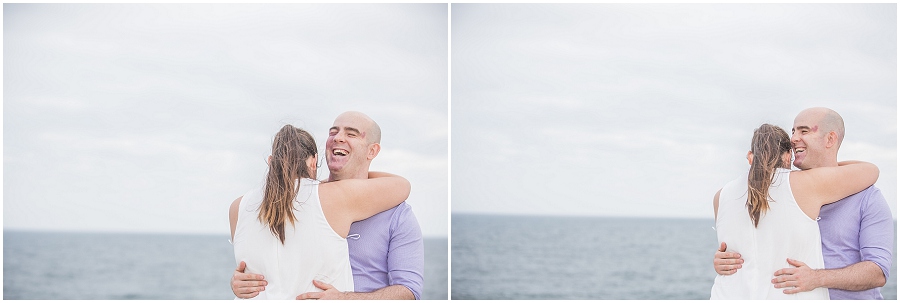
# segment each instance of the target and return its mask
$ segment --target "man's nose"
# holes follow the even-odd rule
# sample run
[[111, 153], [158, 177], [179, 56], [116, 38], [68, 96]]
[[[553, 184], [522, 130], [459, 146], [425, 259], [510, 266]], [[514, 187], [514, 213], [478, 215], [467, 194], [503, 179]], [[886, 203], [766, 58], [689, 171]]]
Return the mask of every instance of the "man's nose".
[[345, 136], [344, 132], [338, 132], [338, 133], [334, 135], [334, 142], [344, 142], [345, 140]]

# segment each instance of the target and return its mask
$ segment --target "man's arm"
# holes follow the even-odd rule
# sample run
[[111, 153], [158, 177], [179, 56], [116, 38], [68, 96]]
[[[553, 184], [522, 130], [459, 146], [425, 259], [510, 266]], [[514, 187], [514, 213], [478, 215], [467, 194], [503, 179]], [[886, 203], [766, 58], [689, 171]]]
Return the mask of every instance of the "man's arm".
[[776, 288], [789, 288], [782, 291], [786, 294], [791, 294], [809, 291], [821, 287], [841, 289], [851, 291], [861, 291], [883, 286], [886, 281], [885, 277], [881, 269], [876, 263], [869, 261], [864, 261], [839, 269], [812, 269], [802, 262], [788, 258], [788, 263], [797, 268], [787, 268], [778, 270], [775, 274], [775, 278], [772, 281]]
[[267, 284], [263, 275], [253, 274], [248, 274], [244, 273], [246, 268], [246, 263], [242, 260], [239, 265], [235, 270], [231, 282], [232, 290], [236, 297], [244, 299], [249, 299], [257, 296], [259, 292], [264, 291]]
[[319, 292], [310, 292], [302, 294], [296, 297], [297, 300], [313, 299], [322, 300], [399, 300], [403, 299], [410, 300], [416, 299], [412, 292], [406, 287], [402, 285], [392, 285], [368, 293], [346, 292], [341, 292], [335, 289], [332, 285], [318, 281], [313, 281], [314, 285], [325, 291]]
[[884, 286], [889, 275], [889, 270], [892, 264], [892, 248], [895, 240], [893, 221], [890, 209], [879, 189], [874, 188], [866, 199], [860, 203], [864, 203], [859, 232], [860, 256], [862, 261], [839, 269], [827, 269], [813, 270], [801, 262], [788, 260], [789, 264], [797, 268], [791, 268], [781, 269], [775, 273], [776, 277], [772, 282], [776, 288], [797, 287], [793, 289], [786, 289], [783, 293], [793, 293], [812, 290], [817, 287], [823, 287], [853, 291], [861, 291]]
[[725, 242], [721, 242], [719, 250], [715, 253], [714, 260], [714, 267], [717, 274], [722, 275], [730, 275], [736, 273], [736, 271], [742, 267], [743, 260], [740, 254], [735, 252], [726, 252], [727, 247]]
[[407, 205], [397, 214], [396, 220], [392, 220], [392, 230], [387, 262], [388, 266], [389, 285], [394, 286], [404, 286], [408, 292], [404, 292], [399, 288], [389, 294], [406, 294], [402, 297], [398, 297], [395, 299], [420, 299], [424, 283], [424, 266], [425, 261], [424, 244], [420, 227], [411, 207]]
[[343, 299], [347, 300], [358, 299], [390, 300], [419, 299], [424, 282], [424, 245], [419, 225], [410, 207], [401, 205], [391, 222], [391, 236], [387, 259], [389, 282], [389, 286], [368, 293], [356, 292], [349, 292], [341, 293], [327, 284], [314, 281], [315, 286], [326, 291], [311, 293], [300, 294], [296, 299]]
[[886, 279], [880, 267], [875, 263], [871, 261], [864, 261], [839, 269], [826, 269], [820, 270], [821, 280], [821, 287], [834, 288], [842, 289], [852, 291], [861, 291], [884, 286]]

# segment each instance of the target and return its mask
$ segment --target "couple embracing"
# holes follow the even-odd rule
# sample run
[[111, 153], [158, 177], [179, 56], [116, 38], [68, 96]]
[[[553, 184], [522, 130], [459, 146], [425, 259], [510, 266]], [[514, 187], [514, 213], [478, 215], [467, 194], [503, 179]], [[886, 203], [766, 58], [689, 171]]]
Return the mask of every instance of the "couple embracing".
[[275, 299], [419, 299], [423, 287], [424, 249], [420, 228], [409, 206], [404, 202], [410, 193], [410, 183], [402, 177], [386, 173], [369, 171], [370, 164], [380, 151], [381, 129], [375, 121], [360, 112], [346, 112], [336, 117], [326, 142], [325, 157], [330, 173], [328, 181], [316, 181], [318, 159], [316, 142], [308, 132], [287, 124], [275, 135], [271, 155], [267, 158], [268, 170], [264, 183], [233, 202], [229, 212], [235, 259], [238, 266], [232, 278], [232, 289], [237, 298]]
[[[837, 161], [838, 150], [844, 137], [844, 123], [838, 112], [825, 108], [811, 108], [803, 111], [795, 118], [790, 137], [783, 129], [766, 123], [754, 131], [750, 151], [747, 156], [751, 166], [747, 176], [726, 184], [714, 197], [717, 236], [721, 246], [713, 261], [718, 275], [711, 291], [711, 299], [882, 299], [879, 288], [885, 284], [891, 266], [894, 228], [890, 209], [880, 191], [873, 186], [879, 175], [879, 169], [873, 164], [859, 161]], [[801, 170], [790, 170], [793, 150], [793, 165]]]

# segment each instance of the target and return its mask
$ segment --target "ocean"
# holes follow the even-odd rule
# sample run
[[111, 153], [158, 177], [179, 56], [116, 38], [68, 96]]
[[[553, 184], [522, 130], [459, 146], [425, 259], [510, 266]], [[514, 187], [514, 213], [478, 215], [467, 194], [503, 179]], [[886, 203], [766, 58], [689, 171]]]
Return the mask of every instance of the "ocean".
[[[452, 214], [451, 299], [689, 299], [704, 300], [709, 298], [710, 290], [716, 275], [712, 266], [713, 253], [718, 248], [713, 219], [675, 219], [507, 216]], [[897, 299], [896, 250], [890, 276], [882, 292], [885, 299]]]
[[[230, 286], [230, 278], [235, 267], [233, 251], [226, 235], [123, 234], [14, 231], [3, 230], [3, 299], [136, 299], [143, 300], [166, 299], [234, 299]], [[424, 299], [444, 299], [448, 298], [447, 238], [426, 238], [424, 243], [426, 256]]]

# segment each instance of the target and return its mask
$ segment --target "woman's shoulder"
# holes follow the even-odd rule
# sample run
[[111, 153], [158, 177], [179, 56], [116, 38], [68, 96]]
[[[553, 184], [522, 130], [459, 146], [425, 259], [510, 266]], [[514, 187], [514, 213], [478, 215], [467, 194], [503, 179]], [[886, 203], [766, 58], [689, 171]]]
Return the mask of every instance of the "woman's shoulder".
[[323, 182], [316, 179], [308, 178], [301, 178], [299, 181], [300, 185], [318, 185]]

